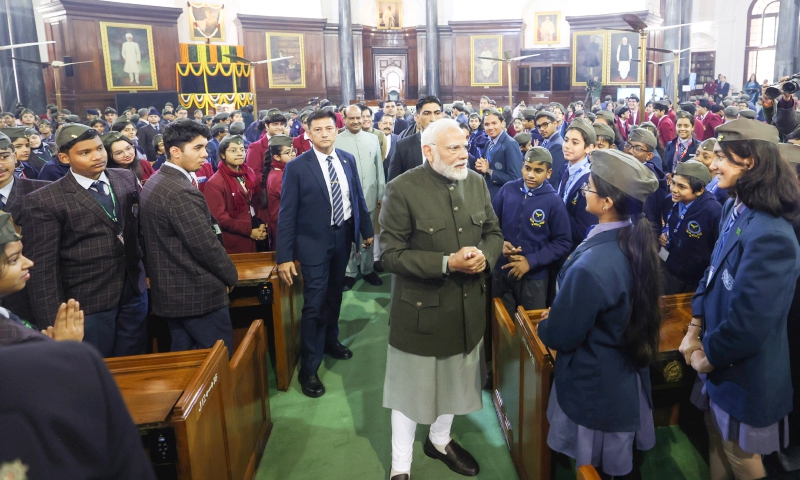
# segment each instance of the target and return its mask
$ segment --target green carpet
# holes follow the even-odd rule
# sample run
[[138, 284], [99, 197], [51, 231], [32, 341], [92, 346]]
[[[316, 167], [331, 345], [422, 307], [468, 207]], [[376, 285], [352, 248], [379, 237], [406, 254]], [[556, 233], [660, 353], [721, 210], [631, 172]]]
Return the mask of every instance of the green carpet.
[[[352, 291], [345, 293], [340, 322], [340, 340], [353, 351], [354, 357], [347, 361], [338, 361], [326, 357], [318, 374], [326, 387], [326, 394], [318, 399], [311, 399], [301, 393], [296, 373], [288, 392], [276, 391], [272, 373], [270, 385], [270, 404], [274, 426], [256, 476], [258, 480], [362, 479], [367, 480], [388, 479], [391, 461], [391, 434], [390, 411], [381, 406], [387, 347], [390, 274], [382, 274], [384, 286], [374, 287], [360, 280]], [[514, 480], [518, 478], [506, 445], [488, 392], [483, 392], [483, 410], [464, 416], [456, 416], [452, 430], [452, 437], [474, 455], [481, 467], [480, 479]], [[679, 428], [657, 429], [658, 446], [646, 454], [643, 479], [671, 480], [682, 479], [702, 480], [708, 478], [707, 465]], [[429, 427], [421, 424], [417, 429], [412, 468], [412, 479], [454, 479], [465, 478], [450, 471], [442, 462], [428, 458], [422, 453], [422, 446]], [[574, 473], [570, 469], [558, 467], [555, 475], [559, 480], [575, 479]]]

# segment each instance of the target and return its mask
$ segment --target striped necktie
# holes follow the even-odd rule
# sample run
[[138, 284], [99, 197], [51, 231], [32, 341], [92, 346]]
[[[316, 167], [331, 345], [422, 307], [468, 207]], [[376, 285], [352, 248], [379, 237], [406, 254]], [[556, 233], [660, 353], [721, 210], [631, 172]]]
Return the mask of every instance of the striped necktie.
[[332, 163], [333, 157], [329, 155], [326, 159], [328, 163], [328, 171], [330, 180], [332, 201], [334, 212], [333, 220], [336, 227], [341, 226], [344, 220], [343, 202], [341, 189], [335, 169]]

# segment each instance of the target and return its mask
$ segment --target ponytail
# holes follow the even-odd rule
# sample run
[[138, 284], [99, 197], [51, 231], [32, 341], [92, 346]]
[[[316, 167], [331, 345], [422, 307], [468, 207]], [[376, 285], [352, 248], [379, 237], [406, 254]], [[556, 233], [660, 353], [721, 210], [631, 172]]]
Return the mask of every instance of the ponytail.
[[643, 203], [627, 195], [597, 176], [592, 176], [599, 197], [611, 198], [614, 203], [614, 208], [623, 220], [632, 219], [632, 226], [620, 229], [619, 243], [623, 253], [628, 260], [631, 273], [631, 310], [624, 335], [625, 345], [637, 368], [645, 367], [653, 361], [658, 352], [660, 341], [661, 313], [659, 306], [659, 298], [662, 294], [660, 264], [656, 247], [657, 243], [651, 222], [647, 220], [642, 212]]
[[262, 183], [261, 208], [264, 209], [268, 206], [267, 184], [269, 172], [273, 170], [272, 164], [273, 160], [273, 155], [281, 155], [282, 146], [276, 146], [278, 145], [269, 147], [265, 156], [262, 171]]

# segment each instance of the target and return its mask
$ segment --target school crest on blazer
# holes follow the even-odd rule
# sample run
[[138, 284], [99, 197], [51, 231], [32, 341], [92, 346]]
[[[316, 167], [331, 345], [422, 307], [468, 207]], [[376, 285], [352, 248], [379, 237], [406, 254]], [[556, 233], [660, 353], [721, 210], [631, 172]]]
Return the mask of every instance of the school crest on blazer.
[[531, 224], [536, 227], [542, 227], [545, 223], [546, 215], [542, 209], [536, 209], [532, 214], [530, 219]]
[[688, 223], [686, 231], [690, 238], [700, 238], [702, 235], [702, 230], [698, 222], [693, 220]]

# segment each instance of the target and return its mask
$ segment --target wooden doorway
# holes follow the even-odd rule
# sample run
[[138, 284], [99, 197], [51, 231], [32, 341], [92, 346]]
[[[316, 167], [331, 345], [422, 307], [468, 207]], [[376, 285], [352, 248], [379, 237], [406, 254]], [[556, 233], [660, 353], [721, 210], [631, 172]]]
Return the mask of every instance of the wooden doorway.
[[407, 73], [407, 55], [403, 54], [374, 54], [373, 58], [375, 87], [375, 91], [377, 99], [383, 101], [390, 99], [397, 101], [404, 101], [406, 97]]

